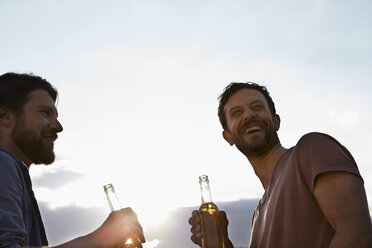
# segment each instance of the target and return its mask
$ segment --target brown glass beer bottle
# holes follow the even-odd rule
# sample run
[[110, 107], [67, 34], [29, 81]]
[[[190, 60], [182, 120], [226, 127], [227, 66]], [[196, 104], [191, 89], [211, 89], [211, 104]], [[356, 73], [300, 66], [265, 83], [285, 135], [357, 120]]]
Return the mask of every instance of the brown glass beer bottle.
[[200, 188], [201, 190], [201, 205], [199, 209], [199, 214], [201, 218], [202, 234], [203, 234], [202, 241], [202, 248], [225, 248], [222, 229], [219, 212], [217, 206], [213, 203], [210, 191], [209, 184], [208, 175], [203, 175], [199, 177]]

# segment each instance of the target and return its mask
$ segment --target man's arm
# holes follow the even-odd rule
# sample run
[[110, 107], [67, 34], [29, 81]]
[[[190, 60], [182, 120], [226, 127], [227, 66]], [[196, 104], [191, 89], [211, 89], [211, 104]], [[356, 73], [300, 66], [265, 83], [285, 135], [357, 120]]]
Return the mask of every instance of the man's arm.
[[364, 248], [368, 248], [372, 247], [372, 230], [371, 215], [370, 217], [363, 181], [358, 176], [345, 172], [328, 172], [319, 175], [316, 179], [314, 190], [314, 195], [327, 220], [336, 231], [335, 235], [329, 247], [332, 248], [353, 247]]
[[80, 237], [55, 247], [56, 248], [73, 248], [78, 247], [85, 248], [114, 248], [118, 247], [122, 245], [126, 242], [128, 238], [132, 238], [133, 242], [136, 247], [142, 248], [142, 244], [145, 240], [142, 228], [138, 221], [135, 213], [129, 208], [125, 208], [120, 210], [112, 212], [103, 224], [95, 231], [85, 236]]

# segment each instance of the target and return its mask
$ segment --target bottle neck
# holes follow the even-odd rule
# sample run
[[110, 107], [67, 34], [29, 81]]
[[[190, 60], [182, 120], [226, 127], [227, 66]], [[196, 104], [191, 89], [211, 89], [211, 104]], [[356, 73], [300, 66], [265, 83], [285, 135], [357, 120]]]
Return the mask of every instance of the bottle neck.
[[111, 211], [121, 210], [121, 205], [118, 198], [117, 198], [116, 194], [112, 185], [108, 185], [110, 186], [108, 187], [105, 186], [104, 190], [106, 194], [107, 198]]
[[212, 199], [211, 195], [208, 181], [202, 181], [200, 182], [201, 196], [201, 201], [202, 205], [204, 203], [209, 203], [213, 202]]

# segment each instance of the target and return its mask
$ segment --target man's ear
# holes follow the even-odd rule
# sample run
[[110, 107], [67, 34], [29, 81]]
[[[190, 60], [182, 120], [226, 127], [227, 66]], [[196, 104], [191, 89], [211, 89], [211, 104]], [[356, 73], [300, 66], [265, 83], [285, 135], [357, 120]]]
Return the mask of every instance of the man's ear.
[[276, 114], [276, 115], [273, 116], [274, 126], [274, 128], [277, 132], [280, 128], [280, 123], [281, 119], [280, 121], [280, 116]]
[[234, 142], [233, 142], [229, 131], [225, 130], [223, 130], [222, 134], [225, 140], [232, 146], [234, 145]]
[[11, 114], [8, 108], [4, 106], [0, 105], [0, 124], [8, 126], [11, 126], [12, 124], [12, 119]]

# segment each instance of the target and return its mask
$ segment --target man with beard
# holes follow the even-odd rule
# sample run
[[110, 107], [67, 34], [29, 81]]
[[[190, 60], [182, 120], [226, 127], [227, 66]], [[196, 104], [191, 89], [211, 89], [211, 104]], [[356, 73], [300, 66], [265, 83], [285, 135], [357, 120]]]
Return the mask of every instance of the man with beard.
[[[55, 158], [53, 147], [58, 135], [63, 129], [58, 119], [58, 114], [55, 104], [57, 97], [57, 92], [49, 82], [37, 76], [26, 74], [7, 73], [0, 76], [0, 247], [18, 248], [23, 247], [46, 247], [48, 243], [37, 202], [34, 195], [28, 170], [31, 164], [51, 164]], [[111, 213], [103, 224], [94, 232], [57, 246], [61, 248], [68, 247], [120, 247], [130, 236], [138, 247], [142, 247], [141, 242], [145, 242], [142, 228], [138, 221], [135, 213], [129, 207]]]
[[[248, 159], [265, 190], [253, 216], [251, 237], [249, 248], [264, 248], [273, 247], [277, 248], [352, 247], [365, 248], [372, 247], [372, 226], [363, 181], [353, 158], [346, 148], [333, 138], [325, 134], [317, 133], [310, 133], [303, 136], [294, 147], [287, 149], [281, 145], [277, 133], [280, 126], [280, 117], [276, 113], [274, 104], [266, 88], [254, 83], [231, 83], [225, 89], [219, 100], [218, 115], [223, 128], [223, 137], [231, 146], [235, 145]], [[195, 210], [189, 220], [192, 234], [191, 239], [196, 244], [201, 245], [202, 235], [199, 212]], [[228, 238], [227, 227], [228, 221], [225, 213], [221, 211], [225, 242], [225, 248], [234, 247]]]

